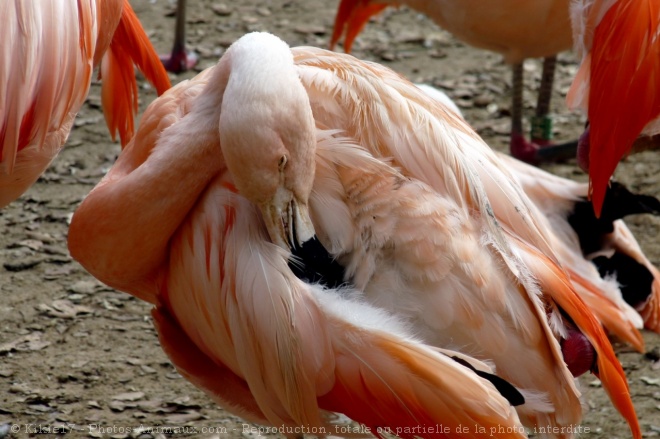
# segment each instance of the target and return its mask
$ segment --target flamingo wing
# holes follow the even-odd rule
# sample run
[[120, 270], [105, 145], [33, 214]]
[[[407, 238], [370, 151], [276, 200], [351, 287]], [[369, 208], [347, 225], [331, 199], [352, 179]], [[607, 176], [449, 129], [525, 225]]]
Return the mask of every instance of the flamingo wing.
[[[552, 236], [515, 180], [484, 142], [455, 113], [430, 98], [403, 78], [377, 64], [360, 62], [349, 56], [311, 48], [293, 48], [301, 79], [307, 88], [316, 120], [331, 128], [342, 127], [348, 135], [378, 158], [391, 159], [394, 166], [401, 168], [403, 175], [417, 179], [454, 201], [458, 207], [478, 216], [482, 234], [481, 239], [498, 255], [522, 285], [539, 320], [547, 319], [538, 298], [543, 297], [551, 302], [557, 292], [543, 289], [542, 294], [535, 279], [539, 266], [522, 262], [518, 240], [535, 249], [561, 271], [558, 258], [551, 246]], [[599, 336], [589, 338], [602, 344], [597, 349], [613, 355], [610, 343], [602, 343], [602, 329], [598, 326]], [[626, 408], [625, 413], [633, 431], [639, 431], [637, 421]], [[570, 295], [571, 300], [580, 300], [575, 291], [570, 288], [560, 292]], [[609, 367], [625, 381], [621, 370], [608, 362]], [[570, 311], [582, 314], [587, 308], [572, 307]], [[630, 397], [622, 395], [622, 401]], [[627, 403], [615, 403], [621, 407]]]
[[[287, 264], [288, 255], [269, 241], [256, 208], [236, 194], [231, 182], [220, 177], [214, 181], [190, 215], [190, 219], [173, 238], [167, 292], [162, 301], [184, 331], [205, 356], [226, 367], [247, 382], [251, 393], [270, 424], [327, 428], [321, 409], [339, 412], [374, 429], [381, 427], [402, 437], [454, 437], [458, 426], [477, 423], [491, 434], [499, 423], [505, 427], [501, 437], [520, 437], [522, 433], [515, 411], [491, 384], [461, 364], [415, 341], [398, 321], [362, 302], [349, 298], [350, 294], [310, 286], [294, 278]], [[431, 428], [439, 424], [446, 426], [446, 431], [420, 430], [420, 425]], [[471, 431], [469, 437], [485, 436], [485, 432]]]
[[505, 155], [501, 154], [500, 159], [506, 163], [525, 192], [539, 211], [538, 220], [546, 223], [546, 228], [553, 233], [553, 248], [557, 253], [563, 266], [566, 270], [576, 291], [607, 329], [632, 345], [638, 350], [643, 351], [643, 340], [638, 330], [643, 324], [640, 316], [624, 299], [617, 283], [603, 279], [595, 266], [587, 257], [581, 247], [579, 236], [570, 223], [569, 217], [574, 216], [577, 203], [585, 201], [588, 194], [588, 185], [559, 177]]

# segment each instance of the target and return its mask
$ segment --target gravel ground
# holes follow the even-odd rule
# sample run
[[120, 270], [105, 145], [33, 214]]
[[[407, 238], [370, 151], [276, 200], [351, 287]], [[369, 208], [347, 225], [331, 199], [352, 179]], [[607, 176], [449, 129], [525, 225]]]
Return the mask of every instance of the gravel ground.
[[[100, 88], [94, 83], [65, 150], [31, 190], [0, 213], [0, 262], [0, 286], [2, 297], [0, 313], [0, 437], [30, 437], [42, 432], [54, 437], [148, 437], [252, 438], [263, 433], [217, 407], [201, 392], [179, 376], [161, 350], [150, 319], [148, 306], [125, 294], [109, 289], [92, 278], [69, 256], [66, 245], [68, 219], [81, 200], [110, 167], [119, 152], [118, 144], [111, 142], [100, 111]], [[388, 11], [368, 26], [355, 45], [354, 55], [382, 63], [417, 81], [443, 86], [459, 105], [471, 123], [492, 147], [505, 151], [508, 143], [510, 70], [498, 56], [462, 45], [426, 18], [407, 9]], [[247, 31], [264, 30], [277, 34], [291, 45], [327, 46], [337, 1], [302, 0], [242, 1], [223, 4], [209, 0], [196, 0], [188, 4], [188, 42], [201, 56], [199, 70], [214, 64], [230, 43]], [[660, 336], [646, 332], [644, 336], [649, 353], [644, 356], [616, 343], [617, 352], [628, 375], [645, 438], [660, 435]], [[627, 427], [608, 401], [594, 376], [582, 377], [586, 413], [582, 438], [630, 438]], [[577, 66], [572, 54], [560, 55], [554, 99], [556, 139], [571, 140], [580, 133], [585, 120], [566, 109], [563, 99]], [[133, 6], [159, 51], [168, 53], [174, 33], [173, 5], [166, 0], [132, 0]], [[636, 191], [660, 195], [660, 161], [650, 151], [631, 158], [619, 167], [616, 177]], [[660, 266], [659, 219], [642, 215], [627, 221], [651, 260]], [[530, 60], [526, 66], [527, 85], [525, 96], [526, 109], [531, 113], [540, 76], [540, 63]], [[571, 162], [548, 167], [555, 173], [584, 181], [585, 175]], [[154, 92], [145, 84], [140, 109], [153, 100]], [[196, 73], [172, 76], [175, 83]]]

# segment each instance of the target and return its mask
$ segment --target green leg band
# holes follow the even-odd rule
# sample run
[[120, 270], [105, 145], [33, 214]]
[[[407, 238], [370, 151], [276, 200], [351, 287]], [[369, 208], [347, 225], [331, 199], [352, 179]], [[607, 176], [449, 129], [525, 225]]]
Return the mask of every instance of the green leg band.
[[544, 140], [548, 141], [552, 139], [552, 118], [549, 116], [533, 116], [531, 120], [531, 140]]

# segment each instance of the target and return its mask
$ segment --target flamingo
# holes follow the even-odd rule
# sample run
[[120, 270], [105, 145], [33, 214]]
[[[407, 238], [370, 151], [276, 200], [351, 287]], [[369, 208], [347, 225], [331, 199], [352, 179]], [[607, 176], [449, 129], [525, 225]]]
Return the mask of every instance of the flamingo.
[[101, 65], [102, 87], [102, 101], [107, 124], [114, 139], [118, 131], [123, 146], [132, 137], [134, 129], [134, 117], [137, 111], [137, 88], [133, 68], [134, 62], [161, 94], [170, 87], [170, 82], [133, 10], [127, 0], [68, 0], [55, 2], [4, 1], [0, 5], [0, 15], [5, 18], [5, 24], [0, 31], [3, 42], [0, 56], [3, 61], [0, 72], [0, 207], [4, 207], [30, 187], [55, 157], [65, 143], [76, 115], [88, 94], [94, 67]]
[[[575, 152], [575, 142], [549, 147], [552, 131], [552, 122], [549, 112], [557, 53], [570, 49], [572, 42], [569, 14], [569, 0], [501, 0], [484, 2], [477, 0], [407, 0], [402, 3], [427, 15], [437, 24], [468, 44], [502, 54], [506, 62], [512, 64], [513, 70], [512, 106], [511, 111], [512, 122], [510, 146], [511, 154], [521, 160], [532, 163], [565, 157]], [[402, 4], [392, 0], [341, 0], [337, 14], [330, 46], [334, 47], [345, 32], [344, 50], [350, 52], [354, 40], [371, 17], [389, 6]], [[525, 141], [522, 121], [523, 59], [544, 57], [542, 78], [535, 115], [532, 120], [532, 142]]]
[[660, 71], [660, 41], [656, 37], [660, 27], [660, 3], [652, 0], [579, 0], [572, 5], [572, 19], [575, 37], [575, 49], [582, 61], [567, 97], [567, 101], [570, 107], [583, 109], [587, 114], [590, 126], [579, 141], [578, 157], [580, 165], [590, 173], [590, 194], [596, 214], [600, 214], [609, 180], [621, 158], [633, 149], [657, 148], [660, 143], [657, 135], [660, 131], [660, 93], [656, 92]]
[[[558, 437], [568, 437], [567, 426], [580, 422], [581, 406], [572, 375], [596, 368], [614, 403], [628, 421], [636, 439], [640, 431], [623, 372], [598, 322], [571, 288], [526, 197], [480, 138], [454, 113], [387, 68], [346, 55], [308, 47], [291, 49], [272, 34], [252, 33], [234, 42], [217, 65], [178, 85], [147, 108], [138, 133], [110, 171], [75, 212], [69, 234], [70, 254], [101, 281], [155, 305], [153, 313], [164, 350], [183, 374], [228, 409], [250, 420], [280, 424], [322, 425], [318, 409], [340, 412], [369, 426], [407, 427], [428, 421], [456, 425], [472, 415], [482, 427], [502, 423], [504, 436], [519, 437], [518, 423], [563, 427]], [[433, 349], [460, 350], [467, 358], [493, 362], [497, 376], [513, 385], [525, 398], [516, 415], [497, 392], [483, 393], [478, 409], [472, 388], [469, 371], [460, 369], [455, 382], [436, 383], [431, 376], [446, 368]], [[343, 287], [298, 279], [289, 266], [309, 263], [294, 256], [315, 241], [344, 269]], [[405, 332], [396, 332], [386, 316], [394, 316], [422, 339], [423, 346], [412, 345]], [[411, 434], [429, 438], [428, 430]]]
[[[298, 184], [313, 179], [311, 147], [315, 143], [314, 123], [307, 97], [294, 70], [290, 49], [278, 40], [257, 41], [265, 47], [263, 54], [270, 54], [273, 69], [261, 70], [269, 78], [284, 82], [273, 91], [258, 89], [254, 106], [242, 106], [241, 74], [254, 72], [254, 56], [249, 56], [256, 42], [244, 38], [223, 57], [224, 63], [180, 84], [148, 108], [134, 141], [91, 195], [90, 203], [83, 205], [72, 225], [70, 247], [77, 257], [102, 279], [158, 306], [153, 315], [165, 350], [187, 378], [209, 391], [218, 402], [249, 420], [274, 424], [324, 426], [319, 406], [333, 411], [348, 401], [356, 412], [350, 414], [364, 422], [403, 427], [429, 421], [429, 426], [446, 420], [442, 416], [451, 408], [458, 415], [445, 421], [481, 419], [485, 426], [495, 427], [499, 422], [513, 432], [499, 437], [521, 437], [517, 415], [497, 391], [461, 365], [414, 341], [400, 322], [358, 301], [343, 299], [337, 292], [323, 291], [301, 282], [287, 268], [287, 256], [281, 248], [268, 243], [261, 218], [271, 218], [270, 225], [280, 222], [279, 197], [291, 202], [289, 225], [296, 221], [295, 235], [283, 235], [276, 229], [271, 238], [278, 243], [309, 238], [311, 224], [304, 220], [309, 189]], [[151, 174], [155, 186], [141, 185], [143, 191], [164, 190], [172, 175], [197, 175], [175, 194], [163, 194], [164, 222], [156, 228], [151, 227], [154, 211], [146, 211], [125, 231], [131, 235], [147, 225], [155, 234], [145, 236], [141, 249], [146, 257], [134, 259], [133, 271], [111, 275], [115, 268], [104, 264], [102, 270], [85, 254], [93, 247], [103, 243], [96, 241], [90, 246], [79, 239], [95, 227], [86, 222], [86, 211], [96, 214], [98, 197], [119, 195], [119, 187]], [[267, 195], [258, 193], [252, 197], [262, 197], [261, 216], [254, 206], [239, 196], [224, 162], [229, 166], [246, 166], [240, 162], [241, 139], [232, 132], [232, 115], [261, 118], [267, 124], [254, 135], [272, 146], [273, 169], [260, 169], [268, 174], [286, 169], [286, 178], [293, 180], [284, 187], [276, 181]], [[212, 306], [205, 311], [188, 307], [190, 313], [210, 312], [229, 327], [224, 331], [209, 320], [208, 335], [220, 337], [217, 342], [202, 341], [197, 330], [181, 327], [187, 316], [181, 313], [181, 303], [194, 304], [176, 287], [180, 282], [189, 283], [188, 269], [198, 266], [197, 256], [211, 257], [217, 269], [226, 261], [231, 265], [198, 279], [201, 294], [226, 291], [229, 308]], [[279, 101], [293, 116], [281, 110], [271, 122], [258, 103], [275, 92], [286, 92]], [[218, 232], [209, 243], [212, 254], [200, 253], [187, 244], [199, 232]], [[268, 306], [254, 308], [261, 300], [258, 295], [270, 290], [273, 294], [275, 309]], [[190, 137], [193, 117], [209, 128]], [[255, 276], [243, 276], [243, 270], [253, 264], [265, 264], [265, 270], [251, 270]], [[243, 291], [243, 283], [263, 285], [255, 288], [245, 285], [246, 293], [237, 296], [228, 285], [237, 281], [237, 291]], [[247, 265], [225, 256], [237, 252], [250, 259]], [[249, 178], [241, 180], [241, 192], [253, 194]], [[280, 364], [282, 369], [257, 367], [263, 360]], [[152, 167], [152, 160], [171, 162], [171, 167]], [[177, 146], [170, 142], [185, 134], [186, 141]], [[165, 175], [148, 170], [169, 169], [174, 174]], [[252, 243], [236, 239], [246, 232]], [[214, 92], [203, 103], [206, 88]], [[112, 220], [104, 224], [113, 227], [121, 225]], [[136, 201], [147, 193], [133, 193]], [[207, 211], [212, 206], [221, 206], [220, 210]], [[219, 134], [218, 123], [227, 128]], [[166, 248], [172, 246], [171, 261]], [[183, 221], [189, 213], [193, 222]], [[360, 310], [351, 318], [350, 310]], [[167, 284], [168, 293], [159, 286]]]
[[177, 5], [175, 15], [175, 31], [173, 47], [171, 53], [160, 57], [167, 71], [175, 73], [181, 73], [190, 70], [198, 63], [198, 55], [193, 51], [186, 49], [185, 40], [186, 8], [186, 0], [177, 0]]

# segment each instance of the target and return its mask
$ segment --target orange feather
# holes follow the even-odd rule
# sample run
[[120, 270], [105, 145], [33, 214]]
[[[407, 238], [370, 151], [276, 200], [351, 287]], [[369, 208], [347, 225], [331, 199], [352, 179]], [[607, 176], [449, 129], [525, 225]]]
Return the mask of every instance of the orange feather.
[[588, 106], [591, 133], [590, 168], [592, 199], [596, 213], [600, 214], [608, 182], [618, 163], [630, 150], [634, 141], [648, 122], [660, 115], [660, 91], [658, 85], [660, 78], [660, 40], [657, 36], [660, 22], [660, 2], [653, 0], [619, 0], [612, 5], [595, 30], [591, 52], [591, 82]]
[[366, 25], [370, 18], [388, 7], [386, 3], [374, 4], [369, 4], [368, 0], [345, 0], [340, 3], [335, 22], [330, 44], [330, 49], [332, 50], [341, 37], [346, 28], [346, 36], [344, 44], [344, 48], [347, 54], [351, 52], [352, 45], [355, 39]]
[[600, 324], [572, 288], [569, 280], [559, 266], [552, 262], [548, 257], [518, 239], [519, 247], [523, 250], [522, 255], [524, 260], [533, 270], [542, 288], [573, 320], [578, 327], [589, 340], [597, 352], [597, 358], [598, 376], [615, 406], [627, 421], [635, 439], [641, 439], [641, 430], [631, 398], [625, 374]]
[[[431, 438], [475, 438], [488, 435], [495, 438], [525, 438], [525, 430], [510, 419], [480, 412], [478, 421], [474, 418], [475, 412], [453, 410], [446, 400], [479, 401], [482, 389], [462, 376], [462, 367], [455, 368], [444, 366], [440, 375], [437, 357], [415, 345], [407, 344], [385, 334], [370, 337], [370, 351], [358, 351], [349, 355], [345, 352], [336, 359], [336, 382], [331, 391], [319, 398], [319, 406], [326, 410], [342, 412], [352, 419], [358, 420], [369, 428], [372, 434], [382, 438], [382, 432], [394, 434], [400, 438], [411, 439], [418, 437]], [[448, 384], [459, 379], [465, 385], [458, 388]], [[442, 396], [438, 397], [430, 389], [437, 389]]]
[[138, 92], [133, 65], [135, 64], [145, 76], [155, 87], [159, 95], [171, 87], [168, 75], [132, 8], [128, 0], [125, 0], [120, 21], [112, 40], [109, 50], [103, 58], [101, 70], [103, 79], [102, 86], [102, 101], [107, 125], [114, 141], [118, 130], [123, 147], [132, 138], [134, 131], [134, 121], [138, 108]]
[[629, 320], [625, 320], [621, 318], [621, 312], [618, 306], [600, 290], [589, 281], [570, 268], [566, 269], [574, 286], [584, 290], [580, 291], [580, 296], [589, 307], [589, 308], [603, 325], [611, 332], [618, 337], [630, 344], [637, 350], [642, 353], [644, 352], [644, 341], [642, 335]]

